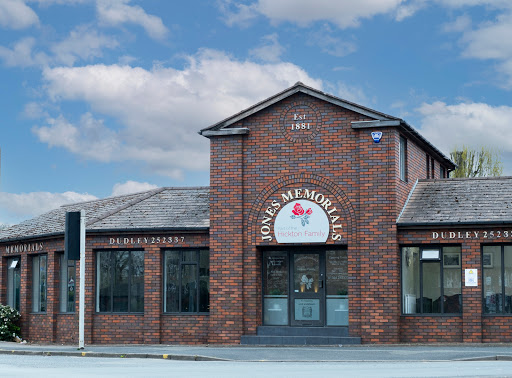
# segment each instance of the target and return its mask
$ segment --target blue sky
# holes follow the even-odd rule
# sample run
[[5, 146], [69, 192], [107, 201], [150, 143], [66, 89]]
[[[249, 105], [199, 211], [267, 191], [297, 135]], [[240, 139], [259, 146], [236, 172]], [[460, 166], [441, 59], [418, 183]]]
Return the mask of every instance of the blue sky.
[[299, 82], [357, 103], [404, 119], [447, 154], [457, 145], [487, 146], [501, 150], [505, 174], [512, 175], [512, 94], [512, 2], [508, 0], [263, 0], [232, 1], [106, 0], [0, 0], [0, 94], [1, 128], [0, 224], [14, 224], [66, 203], [88, 200], [164, 186], [188, 186], [209, 185], [209, 142], [196, 132]]

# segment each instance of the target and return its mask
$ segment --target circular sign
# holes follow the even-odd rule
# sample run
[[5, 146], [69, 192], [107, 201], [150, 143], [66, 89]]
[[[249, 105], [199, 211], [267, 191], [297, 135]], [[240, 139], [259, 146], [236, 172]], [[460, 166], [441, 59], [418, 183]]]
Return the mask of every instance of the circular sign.
[[302, 103], [297, 105], [296, 103], [283, 112], [281, 119], [281, 128], [284, 135], [287, 139], [293, 142], [306, 142], [312, 140], [319, 131], [321, 117], [317, 109], [311, 104]]
[[323, 209], [315, 203], [307, 200], [300, 200], [289, 203], [282, 208], [276, 217], [274, 225], [274, 232], [277, 243], [325, 243], [328, 237], [329, 231], [329, 221]]

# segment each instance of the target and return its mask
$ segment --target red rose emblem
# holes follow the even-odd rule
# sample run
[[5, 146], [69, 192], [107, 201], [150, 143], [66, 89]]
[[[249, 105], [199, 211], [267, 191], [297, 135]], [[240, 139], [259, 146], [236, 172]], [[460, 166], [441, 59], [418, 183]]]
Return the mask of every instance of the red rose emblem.
[[311, 215], [312, 214], [312, 210], [310, 207], [306, 212], [307, 215]]
[[297, 202], [294, 206], [294, 209], [292, 211], [293, 214], [297, 216], [300, 216], [304, 214], [304, 210], [300, 204], [298, 203]]

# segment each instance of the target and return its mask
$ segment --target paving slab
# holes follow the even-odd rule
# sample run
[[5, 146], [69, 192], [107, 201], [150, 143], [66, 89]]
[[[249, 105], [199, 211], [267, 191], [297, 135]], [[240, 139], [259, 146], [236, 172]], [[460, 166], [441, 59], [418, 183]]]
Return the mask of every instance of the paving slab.
[[372, 362], [377, 361], [468, 361], [491, 360], [512, 360], [512, 344], [449, 344], [429, 345], [407, 344], [390, 345], [328, 346], [293, 346], [288, 347], [231, 345], [227, 346], [209, 345], [190, 346], [172, 345], [86, 345], [82, 351], [75, 345], [19, 343], [7, 342], [0, 342], [0, 354], [19, 354], [30, 355], [94, 357], [131, 358], [146, 358], [197, 361], [364, 361]]

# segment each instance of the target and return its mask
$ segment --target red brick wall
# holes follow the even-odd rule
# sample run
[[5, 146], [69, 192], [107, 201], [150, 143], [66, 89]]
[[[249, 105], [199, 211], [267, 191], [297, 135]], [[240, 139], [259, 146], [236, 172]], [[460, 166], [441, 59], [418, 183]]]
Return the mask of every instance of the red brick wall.
[[70, 344], [74, 343], [78, 345], [79, 338], [78, 327], [78, 313], [57, 313], [56, 316], [56, 331], [55, 338], [54, 342], [66, 344]]
[[185, 315], [181, 316], [171, 315], [163, 315], [161, 319], [161, 336], [160, 343], [167, 344], [207, 344], [209, 336], [209, 315]]
[[[364, 342], [397, 342], [399, 337], [400, 297], [398, 251], [395, 220], [398, 214], [396, 191], [396, 149], [397, 131], [393, 128], [381, 129], [386, 134], [380, 144], [373, 143], [370, 129], [355, 130], [352, 126], [351, 121], [369, 120], [369, 118], [302, 94], [296, 94], [231, 126], [249, 128], [249, 135], [211, 138], [211, 249], [216, 261], [227, 261], [225, 256], [216, 256], [214, 250], [223, 249], [236, 263], [223, 271], [232, 287], [226, 289], [236, 297], [221, 310], [232, 314], [231, 335], [223, 338], [222, 342], [238, 342], [241, 331], [246, 334], [254, 333], [261, 322], [261, 254], [257, 247], [277, 245], [275, 241], [267, 242], [261, 240], [261, 223], [265, 209], [284, 191], [304, 188], [320, 190], [331, 198], [344, 220], [342, 240], [327, 244], [348, 246], [350, 302], [350, 333], [355, 336], [362, 336]], [[299, 108], [308, 105], [323, 123], [314, 137], [301, 140], [290, 138], [290, 133], [283, 130], [283, 116], [295, 106]], [[243, 275], [237, 260], [239, 255], [238, 240], [243, 240]], [[243, 328], [239, 328], [239, 313], [243, 313]], [[243, 301], [237, 300], [242, 281]], [[211, 301], [212, 309], [219, 301]], [[211, 321], [217, 317], [212, 312]], [[237, 223], [242, 216], [244, 223]]]
[[482, 342], [487, 343], [510, 343], [512, 340], [512, 320], [510, 316], [485, 316], [482, 320]]
[[[99, 235], [89, 234], [86, 243], [86, 293], [85, 340], [86, 344], [125, 343], [141, 343], [152, 344], [166, 342], [187, 344], [207, 341], [209, 315], [163, 314], [162, 299], [163, 250], [170, 248], [208, 248], [209, 238], [207, 233], [178, 233], [160, 232], [156, 234], [135, 233]], [[43, 250], [35, 252], [26, 252], [4, 256], [1, 260], [2, 272], [6, 271], [6, 261], [8, 257], [21, 256], [21, 290], [22, 338], [35, 342], [78, 343], [79, 261], [76, 265], [76, 284], [75, 313], [60, 313], [59, 258], [64, 245], [62, 237], [35, 241], [43, 243]], [[96, 277], [95, 254], [97, 250], [136, 249], [145, 251], [144, 300], [144, 313], [138, 314], [114, 313], [96, 313]], [[32, 256], [43, 253], [48, 254], [47, 303], [47, 313], [32, 313]], [[172, 243], [152, 243], [151, 238], [173, 236]], [[120, 238], [121, 243], [127, 240], [127, 244], [110, 243], [110, 238]], [[3, 299], [6, 294], [5, 280], [2, 286]], [[179, 237], [179, 242], [175, 244], [174, 237]], [[139, 236], [143, 242], [137, 244]], [[148, 242], [144, 243], [144, 237], [148, 238]]]
[[244, 188], [242, 182], [243, 171], [242, 136], [216, 138], [211, 140], [210, 199], [210, 306], [209, 343], [227, 343], [239, 341], [243, 331], [243, 265], [243, 204]]
[[409, 343], [425, 343], [432, 342], [439, 343], [462, 342], [462, 320], [460, 316], [402, 316], [400, 323], [400, 342]]
[[[340, 216], [344, 219], [342, 232], [343, 239], [336, 242], [328, 240], [329, 245], [348, 246], [348, 252], [350, 275], [349, 287], [354, 300], [351, 304], [351, 332], [355, 335], [359, 334], [358, 301], [360, 288], [356, 277], [358, 255], [354, 245], [357, 238], [355, 226], [356, 220], [354, 205], [358, 198], [359, 176], [356, 164], [358, 151], [360, 147], [357, 133], [351, 126], [351, 121], [368, 119], [360, 115], [314, 99], [304, 95], [295, 95], [265, 110], [245, 119], [235, 126], [249, 128], [250, 132], [243, 140], [244, 163], [243, 170], [244, 203], [246, 231], [244, 253], [244, 334], [255, 334], [257, 326], [262, 324], [261, 305], [261, 252], [257, 246], [266, 246], [277, 245], [276, 241], [268, 242], [262, 241], [261, 226], [264, 212], [273, 200], [281, 200], [281, 194], [289, 190], [302, 189], [316, 190], [322, 193], [332, 201]], [[283, 116], [295, 106], [301, 108], [306, 103], [321, 118], [323, 124], [314, 138], [302, 142], [287, 139], [283, 131]], [[240, 342], [237, 338], [232, 342]]]
[[[462, 295], [461, 342], [510, 342], [512, 338], [512, 316], [502, 316], [482, 315], [482, 295], [483, 275], [481, 261], [481, 244], [495, 244], [512, 243], [512, 228], [494, 227], [467, 227], [447, 228], [441, 229], [417, 230], [405, 229], [399, 231], [398, 237], [400, 245], [434, 245], [442, 243], [444, 245], [461, 245], [462, 259]], [[412, 317], [403, 316], [401, 322], [401, 329], [402, 337], [407, 339], [408, 328], [424, 324], [423, 317], [418, 316]], [[464, 285], [464, 279], [465, 269], [478, 269], [478, 287], [468, 287]], [[426, 331], [414, 339], [418, 341], [428, 341], [431, 336], [432, 331]], [[444, 234], [445, 238], [433, 238], [433, 233]], [[490, 231], [494, 231], [495, 237], [490, 237]], [[508, 232], [509, 237], [505, 238], [504, 230]], [[454, 237], [450, 237], [450, 232], [455, 232]], [[474, 231], [478, 232], [478, 237], [474, 236]], [[436, 327], [434, 332], [438, 332]], [[484, 236], [487, 231], [487, 237]]]

